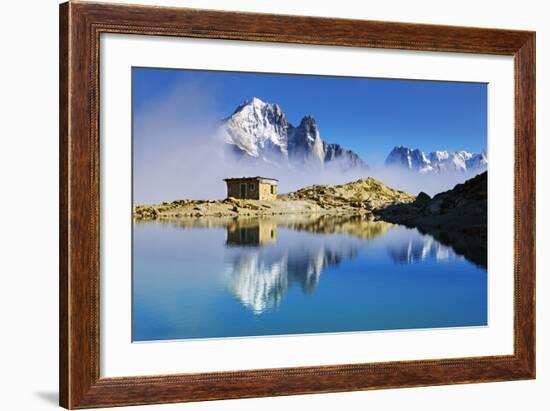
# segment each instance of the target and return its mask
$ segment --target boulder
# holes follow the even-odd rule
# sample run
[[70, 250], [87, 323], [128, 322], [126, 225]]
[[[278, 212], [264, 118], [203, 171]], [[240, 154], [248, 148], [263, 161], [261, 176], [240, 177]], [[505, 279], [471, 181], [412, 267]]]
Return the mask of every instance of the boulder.
[[416, 198], [416, 199], [413, 204], [416, 206], [421, 207], [423, 207], [430, 202], [431, 198], [429, 195], [424, 192], [420, 192]]

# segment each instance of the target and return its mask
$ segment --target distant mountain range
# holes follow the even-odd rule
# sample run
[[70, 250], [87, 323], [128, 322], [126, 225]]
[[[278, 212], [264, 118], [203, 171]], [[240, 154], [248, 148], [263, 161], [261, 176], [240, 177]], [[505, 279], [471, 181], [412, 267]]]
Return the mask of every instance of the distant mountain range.
[[432, 152], [427, 155], [421, 150], [400, 146], [394, 148], [387, 157], [385, 161], [386, 166], [402, 168], [418, 172], [423, 174], [428, 173], [460, 172], [477, 171], [483, 171], [487, 168], [488, 160], [485, 152], [478, 154], [465, 151], [461, 151], [449, 152], [445, 150]]
[[[292, 126], [278, 104], [267, 103], [255, 97], [237, 107], [232, 115], [221, 121], [221, 129], [224, 141], [241, 160], [278, 165], [291, 165], [299, 168], [335, 166], [344, 171], [367, 169], [368, 165], [353, 151], [336, 144], [327, 142], [322, 139], [315, 119], [310, 115], [305, 115], [298, 126]], [[478, 154], [465, 151], [450, 152], [446, 151], [434, 151], [427, 155], [421, 150], [400, 146], [394, 148], [385, 160], [385, 166], [406, 169], [424, 174], [431, 173], [482, 171], [487, 168], [487, 157], [485, 153]]]

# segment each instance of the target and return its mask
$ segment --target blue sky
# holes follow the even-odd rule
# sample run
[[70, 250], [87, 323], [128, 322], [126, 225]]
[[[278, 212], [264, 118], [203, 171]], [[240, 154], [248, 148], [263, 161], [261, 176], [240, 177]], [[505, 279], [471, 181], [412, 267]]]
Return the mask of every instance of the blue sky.
[[370, 164], [381, 164], [394, 146], [401, 145], [422, 149], [427, 152], [441, 149], [480, 152], [487, 149], [487, 84], [473, 83], [314, 76], [140, 68], [133, 68], [133, 94], [134, 114], [137, 118], [144, 113], [156, 102], [161, 102], [178, 87], [184, 89], [189, 85], [207, 95], [212, 102], [210, 117], [220, 119], [229, 116], [239, 104], [255, 96], [267, 102], [279, 104], [292, 125], [298, 125], [303, 116], [310, 113], [316, 119], [322, 138], [329, 143], [337, 143], [356, 152]]

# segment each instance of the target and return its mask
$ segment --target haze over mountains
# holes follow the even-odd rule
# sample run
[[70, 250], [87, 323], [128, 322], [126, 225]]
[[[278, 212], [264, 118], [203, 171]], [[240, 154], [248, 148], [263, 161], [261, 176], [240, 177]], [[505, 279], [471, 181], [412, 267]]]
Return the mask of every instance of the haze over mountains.
[[[379, 143], [391, 143], [393, 139], [382, 141], [380, 136], [371, 135], [366, 123], [364, 138], [348, 139], [343, 133], [349, 124], [342, 124], [342, 132], [332, 128], [330, 134], [311, 116], [305, 115], [296, 125], [292, 125], [280, 106], [254, 99], [241, 104], [223, 120], [219, 113], [200, 101], [189, 101], [187, 92], [184, 106], [179, 99], [167, 100], [160, 106], [152, 108], [144, 115], [135, 118], [134, 179], [140, 183], [135, 185], [134, 198], [136, 204], [153, 204], [180, 198], [201, 199], [223, 199], [226, 195], [225, 178], [261, 175], [279, 179], [279, 193], [289, 193], [314, 184], [343, 184], [369, 177], [375, 178], [388, 186], [415, 195], [422, 191], [432, 195], [449, 189], [483, 171], [487, 160], [484, 154], [440, 152], [424, 154], [415, 148], [398, 147], [369, 158], [369, 164], [359, 155], [370, 156], [369, 147], [380, 153]], [[436, 148], [447, 149], [446, 144], [456, 146], [456, 138], [451, 142], [442, 137]], [[332, 123], [337, 124], [339, 118], [333, 118]], [[395, 145], [402, 142], [396, 138]], [[392, 155], [385, 161], [390, 151]]]
[[[327, 142], [322, 138], [315, 119], [310, 115], [304, 116], [297, 127], [290, 123], [278, 104], [267, 103], [255, 97], [237, 107], [233, 114], [222, 121], [221, 126], [224, 141], [239, 160], [257, 165], [268, 164], [278, 166], [289, 166], [300, 169], [334, 167], [341, 171], [350, 171], [361, 172], [370, 168], [367, 164], [357, 153], [338, 144]], [[466, 173], [470, 174], [485, 171], [488, 161], [485, 153], [473, 153], [466, 151], [450, 152], [446, 150], [436, 151], [426, 154], [417, 148], [396, 146], [389, 154], [385, 161], [385, 166], [393, 169], [406, 170], [423, 174]]]

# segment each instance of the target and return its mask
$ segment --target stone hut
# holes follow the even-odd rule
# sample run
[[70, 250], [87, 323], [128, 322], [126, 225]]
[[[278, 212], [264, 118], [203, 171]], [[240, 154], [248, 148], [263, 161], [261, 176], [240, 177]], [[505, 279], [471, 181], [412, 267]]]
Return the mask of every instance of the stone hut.
[[257, 176], [255, 177], [227, 178], [223, 180], [227, 183], [227, 197], [231, 197], [239, 199], [268, 200], [274, 200], [277, 196], [278, 180], [276, 179]]

